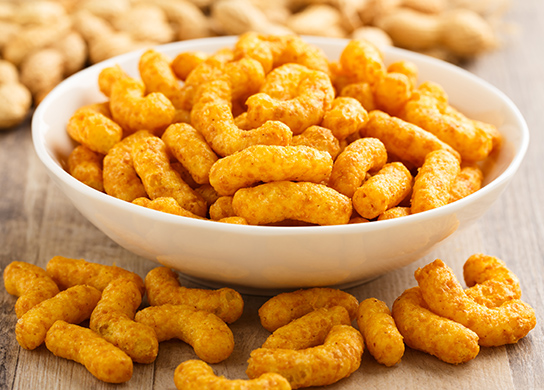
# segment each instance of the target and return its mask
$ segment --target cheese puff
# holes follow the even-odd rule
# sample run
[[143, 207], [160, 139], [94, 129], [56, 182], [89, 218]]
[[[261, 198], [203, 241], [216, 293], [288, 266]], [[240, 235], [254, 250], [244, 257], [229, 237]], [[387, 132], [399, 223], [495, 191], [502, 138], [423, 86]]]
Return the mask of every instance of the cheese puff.
[[376, 110], [369, 113], [369, 120], [366, 125], [361, 131], [361, 135], [368, 137], [374, 137], [381, 140], [389, 153], [397, 156], [402, 161], [420, 167], [424, 163], [426, 155], [432, 151], [442, 149], [447, 150], [461, 160], [457, 151], [431, 133], [415, 125], [381, 111]]
[[41, 302], [29, 310], [17, 321], [15, 329], [16, 338], [19, 344], [25, 349], [32, 350], [41, 345], [45, 339], [48, 329], [53, 325], [56, 320], [62, 320], [71, 323], [79, 323], [89, 318], [93, 310], [100, 299], [101, 295], [100, 291], [93, 287], [85, 285], [78, 285], [67, 289], [46, 300]]
[[355, 192], [362, 184], [366, 177], [368, 171], [381, 169], [387, 160], [387, 152], [385, 147], [379, 139], [375, 138], [364, 138], [355, 141], [348, 145], [340, 154], [337, 158], [334, 164], [329, 182], [329, 186], [346, 196], [351, 198]]
[[91, 330], [80, 326], [71, 324], [58, 320], [53, 325], [49, 330], [46, 337], [45, 342], [47, 349], [56, 356], [75, 361], [85, 366], [88, 371], [99, 380], [110, 383], [122, 383], [130, 380], [133, 372], [133, 363], [129, 356], [120, 349], [110, 343]]
[[165, 97], [169, 99], [176, 108], [181, 108], [181, 102], [176, 100], [180, 98], [181, 85], [179, 81], [170, 66], [171, 60], [164, 54], [152, 49], [147, 49], [140, 57], [138, 64], [139, 72], [146, 89], [146, 93], [157, 92], [162, 93]]
[[96, 263], [88, 262], [82, 259], [73, 259], [61, 256], [55, 256], [49, 260], [46, 269], [47, 273], [55, 282], [61, 290], [74, 286], [83, 284], [91, 286], [102, 292], [113, 279], [121, 277], [132, 279], [139, 287], [141, 294], [145, 292], [143, 280], [139, 275], [116, 266], [110, 266]]
[[236, 216], [231, 216], [233, 217], [227, 217], [219, 219], [218, 222], [227, 223], [244, 225], [248, 225], [249, 224], [245, 218]]
[[60, 291], [55, 282], [48, 276], [45, 270], [35, 265], [20, 261], [12, 261], [4, 270], [3, 275], [4, 285], [7, 292], [12, 295], [19, 297], [15, 304], [15, 310], [17, 318], [21, 318], [26, 312], [39, 303], [48, 299], [56, 295]]
[[78, 145], [70, 154], [67, 163], [68, 172], [74, 177], [83, 183], [97, 190], [102, 192], [104, 191], [103, 180], [103, 160], [104, 156], [91, 150], [87, 147], [83, 145]]
[[354, 216], [356, 217], [351, 217], [348, 223], [351, 224], [361, 223], [365, 223], [370, 222], [369, 220], [360, 216]]
[[406, 167], [401, 162], [393, 162], [383, 166], [378, 173], [367, 180], [355, 192], [352, 199], [355, 210], [363, 217], [368, 219], [372, 219], [377, 217], [388, 209], [397, 205], [409, 194], [411, 190], [412, 176]]
[[337, 97], [332, 103], [331, 109], [325, 112], [321, 125], [322, 126], [331, 130], [336, 138], [340, 140], [346, 139], [348, 136], [357, 132], [363, 127], [368, 120], [368, 113], [358, 100], [348, 97]]
[[122, 139], [123, 129], [108, 116], [109, 111], [105, 105], [98, 103], [81, 107], [74, 112], [67, 124], [66, 129], [70, 137], [79, 143], [84, 145], [93, 151], [98, 153], [105, 154], [118, 142]]
[[203, 52], [197, 51], [186, 51], [188, 52], [183, 52], [176, 55], [170, 65], [172, 70], [178, 79], [185, 81], [190, 73], [199, 65], [209, 57], [209, 54]]
[[166, 304], [159, 306], [151, 306], [137, 312], [135, 318], [138, 323], [145, 324], [153, 329], [159, 342], [176, 338], [181, 340], [192, 346], [197, 356], [208, 363], [218, 363], [229, 357], [234, 347], [234, 340], [233, 335], [226, 323], [214, 314], [204, 310], [200, 310], [188, 305], [179, 305]]
[[140, 178], [149, 197], [153, 199], [160, 197], [173, 197], [179, 204], [183, 208], [199, 216], [205, 216], [207, 212], [207, 206], [205, 200], [188, 185], [184, 182], [176, 171], [171, 167], [165, 143], [159, 137], [147, 137], [136, 142], [133, 146], [131, 153], [134, 168]]
[[363, 82], [355, 82], [347, 85], [340, 90], [339, 96], [344, 97], [350, 97], [355, 99], [359, 101], [364, 108], [369, 112], [376, 109], [376, 104], [373, 92], [369, 83]]
[[240, 188], [248, 187], [257, 182], [268, 182], [285, 180], [304, 181], [318, 183], [328, 180], [334, 162], [329, 154], [307, 146], [285, 146], [255, 145], [221, 159], [212, 166], [209, 175], [210, 183], [221, 196], [233, 195]]
[[263, 344], [261, 348], [276, 348], [298, 350], [309, 348], [322, 344], [333, 326], [338, 325], [351, 325], [351, 320], [348, 312], [343, 306], [334, 306], [329, 308], [323, 307], [304, 315], [277, 329], [269, 336]]
[[168, 125], [172, 123], [175, 113], [175, 109], [170, 100], [161, 93], [153, 92], [146, 95], [144, 82], [128, 77], [117, 80], [111, 87], [110, 104], [110, 109], [114, 120], [128, 133], [133, 133], [142, 129], [146, 129], [155, 134], [160, 135]]
[[465, 293], [477, 303], [490, 307], [496, 307], [509, 300], [521, 298], [521, 290], [519, 280], [515, 274], [509, 270], [503, 261], [495, 257], [478, 253], [469, 257], [465, 263], [463, 269], [464, 279], [466, 284], [469, 288], [465, 289]]
[[312, 147], [321, 151], [328, 152], [334, 161], [340, 152], [340, 142], [333, 134], [331, 130], [320, 126], [315, 125], [309, 127], [300, 134], [293, 137], [291, 143], [292, 146], [302, 145]]
[[214, 188], [208, 183], [195, 187], [195, 191], [198, 193], [203, 197], [206, 202], [208, 209], [220, 196]]
[[451, 203], [463, 198], [475, 192], [480, 189], [482, 184], [483, 178], [483, 173], [480, 168], [475, 165], [465, 165], [467, 166], [462, 166], [460, 171], [453, 183], [450, 192], [450, 197], [449, 202]]
[[168, 149], [181, 164], [186, 168], [193, 178], [199, 184], [204, 184], [209, 182], [209, 172], [213, 164], [217, 161], [218, 157], [209, 146], [203, 136], [190, 125], [183, 123], [171, 124], [163, 133], [162, 138]]
[[268, 121], [261, 126], [250, 130], [243, 130], [237, 127], [231, 110], [229, 84], [222, 80], [217, 80], [203, 85], [199, 90], [199, 95], [191, 112], [191, 121], [193, 125], [205, 138], [215, 152], [220, 156], [228, 156], [249, 146], [258, 144], [269, 145], [288, 145], [292, 138], [292, 133], [288, 126], [278, 121]]
[[156, 198], [152, 200], [144, 197], [133, 199], [132, 203], [140, 206], [167, 213], [186, 217], [200, 219], [205, 219], [182, 208], [179, 204], [174, 198], [170, 197], [162, 197]]
[[210, 218], [213, 220], [220, 220], [225, 218], [232, 217], [236, 216], [233, 209], [232, 204], [232, 196], [223, 196], [219, 198], [210, 206], [209, 211]]
[[500, 346], [513, 343], [526, 336], [536, 325], [535, 311], [527, 304], [518, 299], [508, 300], [499, 307], [489, 308], [476, 302], [466, 294], [450, 268], [438, 259], [433, 262], [415, 271], [415, 277], [421, 290], [423, 298], [433, 312], [457, 322], [472, 330], [478, 335], [480, 346]]
[[414, 214], [443, 206], [449, 203], [451, 189], [454, 181], [460, 171], [460, 166], [459, 162], [455, 156], [445, 150], [439, 149], [428, 154], [423, 165], [418, 172], [414, 180], [413, 189], [411, 200], [411, 213]]
[[378, 108], [391, 114], [396, 113], [408, 100], [411, 96], [413, 87], [411, 81], [407, 75], [396, 72], [387, 72], [376, 84], [374, 94], [375, 101]]
[[403, 292], [395, 301], [392, 308], [392, 315], [406, 345], [411, 348], [430, 354], [447, 363], [458, 364], [467, 362], [475, 358], [480, 350], [478, 343], [478, 335], [466, 327], [456, 322], [438, 315], [431, 311], [423, 298], [419, 287], [413, 287]]
[[259, 310], [259, 315], [262, 326], [269, 331], [272, 332], [296, 319], [301, 317], [315, 310], [322, 308], [331, 308], [335, 306], [343, 306], [348, 312], [351, 320], [355, 319], [359, 303], [353, 295], [337, 289], [329, 288], [312, 288], [310, 289], [302, 289], [292, 292], [282, 293], [270, 299], [261, 306]]
[[230, 390], [290, 390], [291, 387], [287, 379], [276, 373], [265, 373], [257, 378], [246, 380], [240, 379], [230, 380], [222, 376], [217, 376], [213, 373], [213, 369], [206, 363], [200, 360], [188, 360], [178, 365], [174, 373], [174, 381], [175, 385], [178, 390], [211, 390], [215, 389]]
[[410, 215], [411, 213], [410, 207], [406, 207], [398, 206], [399, 207], [394, 207], [385, 211], [381, 214], [378, 217], [378, 221], [392, 219]]
[[250, 130], [252, 127], [249, 123], [247, 119], [247, 111], [243, 112], [235, 117], [234, 120], [235, 125], [239, 128], [243, 130]]
[[244, 304], [241, 294], [230, 288], [223, 288], [216, 290], [189, 288], [181, 286], [176, 273], [167, 267], [156, 267], [147, 274], [145, 280], [145, 286], [147, 291], [149, 303], [154, 306], [158, 306], [166, 304], [183, 305], [188, 305], [200, 310], [204, 310], [213, 313], [227, 323], [231, 323], [237, 320], [242, 314]]
[[386, 72], [382, 54], [378, 48], [368, 41], [364, 40], [357, 40], [353, 39], [347, 44], [340, 56], [340, 64], [346, 71], [354, 76], [358, 82], [366, 82], [373, 86], [383, 77]]
[[249, 378], [255, 378], [267, 372], [274, 372], [286, 377], [293, 389], [312, 386], [326, 386], [349, 376], [359, 368], [364, 347], [363, 339], [359, 331], [349, 325], [337, 325], [332, 327], [323, 344], [318, 346], [302, 350], [278, 349], [259, 348], [251, 352], [246, 373]]
[[101, 298], [90, 317], [89, 327], [108, 341], [126, 353], [134, 362], [143, 363], [150, 363], [154, 361], [158, 352], [158, 341], [153, 329], [148, 326], [134, 321], [135, 314], [142, 301], [142, 295], [137, 284], [131, 279], [121, 277], [111, 281], [104, 290]]
[[255, 187], [239, 189], [233, 196], [233, 208], [237, 216], [243, 217], [252, 225], [258, 225], [269, 224], [289, 219], [320, 225], [333, 225], [344, 224], [348, 222], [352, 212], [351, 200], [333, 189], [325, 185], [308, 182], [277, 181], [263, 184]]
[[118, 80], [122, 78], [126, 78], [129, 77], [123, 70], [119, 65], [116, 65], [111, 67], [107, 67], [101, 70], [98, 77], [98, 83], [100, 91], [107, 97], [110, 97], [113, 84]]
[[410, 61], [405, 60], [401, 60], [392, 63], [388, 65], [387, 70], [388, 73], [400, 73], [408, 77], [410, 83], [411, 89], [414, 89], [417, 85], [418, 74], [419, 72], [417, 65]]
[[144, 138], [153, 136], [148, 130], [141, 130], [126, 137], [112, 147], [104, 158], [103, 163], [103, 181], [104, 189], [107, 194], [132, 203], [134, 199], [147, 196], [143, 183], [136, 172], [133, 165], [131, 154], [132, 149], [135, 143]]
[[258, 93], [251, 96], [246, 100], [247, 110], [247, 119], [250, 125], [254, 127], [262, 125], [269, 120], [280, 121], [288, 126], [295, 135], [301, 133], [310, 126], [319, 124], [325, 113], [331, 106], [334, 96], [334, 89], [328, 76], [322, 72], [311, 70], [301, 65], [289, 63], [275, 69], [267, 75], [265, 82]]
[[385, 303], [375, 298], [369, 298], [360, 303], [357, 314], [357, 323], [362, 334], [366, 346], [371, 354], [379, 363], [389, 367], [394, 365], [400, 362], [405, 350], [403, 338], [397, 327], [389, 309]]
[[489, 135], [492, 140], [492, 151], [500, 148], [502, 144], [503, 140], [502, 134], [498, 131], [497, 127], [491, 124], [476, 120], [470, 120], [476, 128], [478, 128]]

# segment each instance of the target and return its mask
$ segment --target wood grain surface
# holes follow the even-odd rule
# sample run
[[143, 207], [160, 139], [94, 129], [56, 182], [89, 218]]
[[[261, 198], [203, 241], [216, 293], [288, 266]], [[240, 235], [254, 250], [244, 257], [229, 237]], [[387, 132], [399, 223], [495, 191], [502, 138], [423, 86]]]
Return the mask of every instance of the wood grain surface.
[[[530, 148], [514, 181], [484, 216], [471, 227], [455, 235], [435, 251], [411, 265], [387, 274], [366, 284], [347, 290], [361, 300], [370, 297], [382, 298], [389, 306], [406, 289], [416, 285], [413, 275], [415, 269], [441, 257], [461, 277], [463, 262], [473, 253], [481, 252], [502, 258], [521, 279], [523, 299], [536, 309], [538, 323], [528, 336], [514, 345], [495, 348], [483, 348], [477, 358], [465, 364], [456, 366], [446, 364], [431, 356], [408, 348], [400, 364], [390, 369], [377, 364], [368, 352], [364, 353], [361, 368], [349, 378], [332, 385], [326, 389], [544, 389], [544, 337], [541, 317], [544, 310], [544, 148], [544, 4], [542, 0], [514, 1], [505, 19], [504, 41], [499, 49], [477, 59], [463, 67], [499, 88], [514, 101], [527, 121], [531, 135]], [[44, 267], [51, 257], [60, 255], [124, 267], [143, 276], [156, 265], [121, 248], [88, 222], [48, 178], [32, 147], [29, 119], [17, 128], [0, 133], [0, 271], [12, 261], [21, 260]], [[82, 365], [54, 356], [43, 346], [31, 352], [20, 348], [14, 334], [16, 319], [14, 308], [16, 297], [7, 294], [2, 283], [0, 287], [0, 389], [174, 389], [173, 376], [175, 367], [184, 360], [196, 357], [191, 347], [179, 341], [161, 342], [158, 359], [150, 365], [135, 364], [133, 378], [125, 384], [111, 385], [96, 380]], [[231, 378], [244, 378], [250, 350], [260, 346], [269, 333], [259, 325], [257, 310], [268, 297], [244, 295], [245, 307], [243, 316], [231, 326], [236, 344], [233, 354], [224, 362], [213, 366], [216, 373]], [[196, 286], [191, 282], [181, 279], [185, 286]]]

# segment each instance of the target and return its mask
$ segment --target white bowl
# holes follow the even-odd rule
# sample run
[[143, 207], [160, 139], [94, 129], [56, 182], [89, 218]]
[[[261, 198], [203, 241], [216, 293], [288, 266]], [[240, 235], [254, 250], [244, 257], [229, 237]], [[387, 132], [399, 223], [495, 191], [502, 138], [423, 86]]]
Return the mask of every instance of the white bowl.
[[[448, 93], [451, 104], [469, 116], [496, 125], [504, 137], [504, 146], [485, 166], [485, 187], [473, 194], [452, 204], [430, 211], [397, 219], [370, 223], [334, 226], [282, 227], [236, 225], [185, 218], [140, 207], [97, 191], [81, 183], [65, 171], [65, 160], [75, 145], [64, 130], [69, 117], [80, 106], [105, 99], [98, 90], [97, 78], [101, 69], [118, 63], [133, 77], [138, 77], [137, 64], [142, 51], [128, 53], [92, 66], [65, 80], [48, 95], [35, 111], [32, 122], [34, 148], [52, 179], [85, 217], [114, 241], [131, 252], [176, 270], [209, 286], [233, 286], [244, 292], [267, 293], [278, 290], [322, 286], [350, 287], [415, 261], [428, 253], [445, 239], [478, 219], [501, 194], [518, 169], [528, 147], [529, 133], [525, 121], [510, 99], [494, 87], [470, 73], [445, 62], [396, 48], [388, 48], [384, 50], [386, 63], [401, 59], [411, 60], [419, 67], [420, 81], [430, 80], [440, 83]], [[223, 37], [171, 43], [154, 48], [173, 58], [179, 52], [193, 50], [212, 52], [234, 44], [236, 37]], [[338, 59], [347, 40], [305, 37], [307, 41], [322, 48], [331, 59]]]

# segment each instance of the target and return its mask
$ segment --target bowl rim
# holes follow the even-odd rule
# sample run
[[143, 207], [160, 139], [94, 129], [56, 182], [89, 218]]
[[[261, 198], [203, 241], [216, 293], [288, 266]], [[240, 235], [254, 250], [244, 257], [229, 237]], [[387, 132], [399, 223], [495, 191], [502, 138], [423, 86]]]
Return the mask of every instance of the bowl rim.
[[[144, 217], [176, 226], [180, 224], [220, 232], [242, 233], [252, 236], [304, 235], [309, 234], [316, 235], [345, 234], [363, 234], [369, 230], [376, 231], [437, 218], [460, 211], [466, 203], [479, 200], [488, 193], [503, 185], [516, 173], [525, 157], [529, 144], [530, 133], [526, 121], [518, 108], [508, 96], [489, 82], [462, 68], [439, 59], [396, 47], [386, 47], [381, 49], [385, 55], [398, 54], [408, 59], [415, 59], [444, 67], [450, 72], [456, 73], [484, 87], [499, 97], [502, 102], [507, 105], [516, 120], [519, 131], [519, 146], [515, 149], [512, 160], [505, 170], [479, 190], [460, 200], [432, 210], [395, 219], [342, 225], [312, 226], [268, 226], [231, 224], [208, 220], [202, 220], [174, 215], [150, 209], [127, 202], [96, 190], [84, 184], [70, 175], [61, 165], [54, 160], [46, 147], [44, 129], [41, 125], [42, 118], [56, 97], [71, 88], [71, 84], [74, 79], [108, 66], [139, 57], [146, 49], [141, 49], [116, 56], [90, 66], [70, 76], [57, 85], [44, 99], [34, 112], [31, 122], [32, 139], [35, 152], [47, 169], [47, 172], [77, 191], [98, 201], [108, 203]], [[149, 47], [164, 52], [174, 47], [184, 50], [214, 43], [232, 44], [239, 37], [235, 36], [223, 36], [174, 42]], [[300, 36], [310, 44], [346, 45], [350, 40], [346, 39], [309, 36]]]

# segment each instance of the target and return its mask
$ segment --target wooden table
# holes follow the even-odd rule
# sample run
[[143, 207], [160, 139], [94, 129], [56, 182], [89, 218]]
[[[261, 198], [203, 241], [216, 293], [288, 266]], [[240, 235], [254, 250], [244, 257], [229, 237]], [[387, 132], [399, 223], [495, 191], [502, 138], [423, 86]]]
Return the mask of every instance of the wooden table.
[[[408, 349], [400, 364], [390, 368], [379, 366], [366, 351], [360, 369], [349, 378], [329, 387], [333, 389], [414, 389], [529, 389], [544, 388], [544, 338], [541, 316], [544, 311], [544, 208], [542, 198], [544, 190], [544, 82], [544, 2], [540, 0], [525, 0], [513, 3], [505, 21], [512, 27], [501, 48], [467, 65], [467, 69], [501, 89], [517, 104], [529, 125], [531, 136], [529, 151], [519, 173], [497, 203], [472, 227], [455, 235], [437, 250], [413, 264], [383, 276], [367, 284], [348, 290], [360, 300], [373, 296], [383, 300], [389, 305], [406, 289], [416, 285], [413, 275], [414, 270], [440, 257], [461, 277], [463, 263], [472, 253], [481, 252], [504, 259], [521, 280], [524, 300], [535, 308], [538, 320], [537, 327], [515, 345], [493, 348], [483, 348], [477, 358], [460, 366], [448, 365], [429, 355]], [[144, 276], [156, 264], [133, 255], [113, 242], [82, 217], [48, 178], [31, 146], [30, 119], [17, 128], [0, 134], [0, 270], [4, 269], [11, 261], [22, 260], [44, 267], [51, 257], [60, 255], [124, 267]], [[147, 365], [135, 364], [133, 378], [123, 385], [110, 385], [98, 381], [79, 364], [54, 356], [43, 346], [31, 352], [20, 348], [13, 333], [16, 321], [14, 306], [16, 298], [8, 294], [2, 286], [0, 293], [0, 389], [111, 389], [115, 388], [174, 389], [173, 372], [178, 364], [195, 356], [191, 348], [180, 341], [162, 342], [156, 363]], [[214, 365], [215, 372], [230, 378], [245, 378], [246, 361], [251, 350], [260, 346], [268, 334], [258, 323], [257, 311], [267, 298], [258, 296], [245, 296], [245, 310], [242, 318], [232, 325], [236, 346], [232, 355], [223, 363]], [[188, 286], [195, 286], [186, 280], [182, 282]]]

